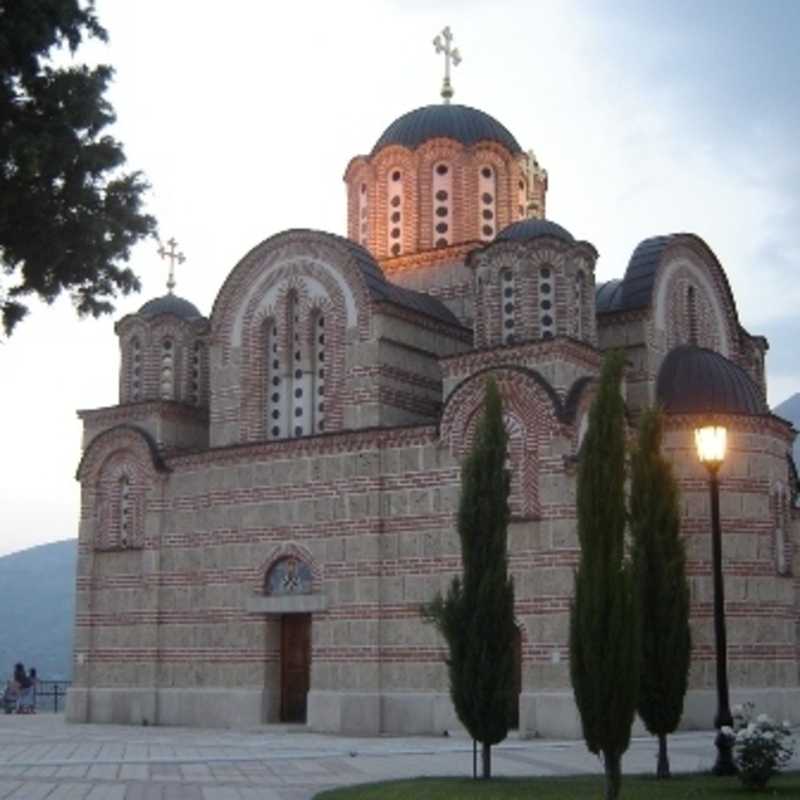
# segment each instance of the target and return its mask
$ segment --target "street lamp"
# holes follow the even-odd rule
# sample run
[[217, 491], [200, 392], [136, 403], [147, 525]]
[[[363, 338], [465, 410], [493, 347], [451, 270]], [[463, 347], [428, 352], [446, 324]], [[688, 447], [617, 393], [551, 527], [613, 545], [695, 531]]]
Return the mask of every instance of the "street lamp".
[[699, 459], [708, 469], [711, 508], [715, 646], [716, 652], [717, 712], [713, 723], [717, 731], [715, 742], [718, 751], [717, 760], [712, 770], [714, 775], [730, 775], [736, 772], [732, 754], [732, 742], [721, 730], [723, 726], [732, 726], [732, 718], [729, 703], [727, 668], [727, 654], [721, 550], [721, 534], [719, 508], [719, 488], [718, 473], [725, 456], [727, 433], [726, 428], [720, 425], [708, 424], [695, 429], [695, 442]]

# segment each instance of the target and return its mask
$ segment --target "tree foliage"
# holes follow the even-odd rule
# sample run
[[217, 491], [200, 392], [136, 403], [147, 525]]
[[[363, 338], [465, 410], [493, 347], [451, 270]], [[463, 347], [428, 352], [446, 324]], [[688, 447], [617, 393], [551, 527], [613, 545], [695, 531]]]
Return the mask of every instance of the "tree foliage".
[[142, 196], [147, 186], [139, 172], [123, 173], [125, 158], [122, 145], [104, 131], [115, 120], [113, 109], [104, 96], [113, 73], [109, 66], [55, 66], [49, 56], [56, 48], [67, 47], [73, 54], [85, 37], [107, 38], [95, 15], [92, 1], [83, 6], [78, 0], [0, 0], [0, 266], [3, 272], [0, 296], [4, 329], [9, 333], [28, 311], [23, 298], [33, 294], [50, 303], [64, 290], [70, 291], [79, 314], [96, 316], [114, 310], [109, 298], [141, 288], [131, 269], [120, 265], [128, 260], [132, 245], [155, 230], [155, 219], [141, 212]]
[[509, 476], [506, 469], [507, 435], [503, 425], [501, 399], [495, 381], [487, 381], [484, 409], [476, 430], [473, 445], [462, 466], [458, 529], [461, 545], [463, 576], [454, 578], [445, 598], [439, 596], [425, 608], [426, 617], [435, 623], [447, 641], [449, 652], [448, 664], [451, 696], [459, 718], [474, 739], [482, 743], [483, 778], [491, 777], [491, 746], [503, 740], [508, 734], [511, 704], [514, 700], [513, 649], [515, 630], [513, 617], [514, 597], [513, 582], [508, 574], [507, 543]]
[[621, 758], [628, 746], [637, 700], [639, 660], [638, 614], [634, 572], [625, 550], [626, 511], [625, 496], [625, 414], [620, 388], [624, 362], [621, 353], [613, 352], [605, 358], [597, 396], [591, 408], [578, 474], [577, 507], [580, 554], [570, 619], [570, 672], [584, 737], [590, 752], [603, 754], [606, 778], [606, 799], [618, 797], [621, 782]]
[[671, 465], [661, 454], [663, 419], [658, 411], [651, 409], [643, 412], [640, 422], [638, 446], [632, 457], [630, 512], [633, 553], [639, 584], [639, 603], [641, 611], [641, 657], [638, 711], [648, 730], [659, 737], [658, 777], [669, 777], [666, 736], [676, 729], [681, 719], [690, 663], [689, 589], [686, 577], [686, 558], [684, 544], [680, 534], [679, 490]]

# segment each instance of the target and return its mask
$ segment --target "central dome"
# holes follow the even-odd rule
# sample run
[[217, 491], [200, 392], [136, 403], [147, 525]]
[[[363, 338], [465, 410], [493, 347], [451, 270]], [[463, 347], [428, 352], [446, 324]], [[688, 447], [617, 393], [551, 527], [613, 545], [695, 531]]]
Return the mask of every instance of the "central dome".
[[434, 138], [447, 138], [455, 140], [466, 146], [470, 146], [481, 141], [493, 141], [500, 144], [513, 154], [523, 153], [522, 149], [514, 137], [505, 126], [491, 116], [480, 110], [468, 106], [447, 104], [437, 104], [419, 108], [403, 115], [390, 124], [378, 140], [372, 151], [373, 155], [388, 145], [400, 145], [413, 149]]

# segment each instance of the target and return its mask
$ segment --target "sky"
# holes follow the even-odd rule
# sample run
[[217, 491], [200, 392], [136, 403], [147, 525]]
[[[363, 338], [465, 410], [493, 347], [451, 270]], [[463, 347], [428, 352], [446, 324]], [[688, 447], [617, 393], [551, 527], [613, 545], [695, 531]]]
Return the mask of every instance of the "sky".
[[[368, 152], [385, 128], [405, 111], [439, 101], [443, 59], [434, 52], [432, 38], [449, 24], [464, 61], [453, 71], [454, 102], [479, 107], [501, 121], [550, 173], [546, 215], [598, 248], [597, 282], [621, 276], [638, 241], [653, 235], [687, 230], [701, 236], [720, 259], [731, 283], [742, 325], [771, 341], [767, 362], [769, 401], [773, 406], [800, 390], [800, 370], [795, 343], [800, 339], [800, 236], [800, 97], [800, 2], [789, 0], [558, 0], [554, 2], [387, 0], [288, 3], [245, 0], [138, 0], [134, 3], [97, 0], [97, 14], [111, 41], [82, 45], [74, 60], [113, 65], [116, 78], [107, 95], [118, 115], [112, 134], [124, 143], [129, 169], [142, 170], [151, 185], [146, 209], [158, 219], [161, 239], [176, 238], [187, 262], [178, 268], [177, 291], [207, 314], [225, 277], [252, 247], [278, 231], [299, 226], [345, 234], [344, 171], [351, 156]], [[75, 411], [117, 403], [119, 352], [113, 321], [165, 292], [166, 262], [159, 260], [156, 241], [138, 244], [130, 263], [142, 280], [142, 294], [119, 298], [115, 315], [78, 321], [67, 297], [49, 306], [33, 303], [31, 313], [0, 347], [0, 554], [77, 535], [80, 489], [74, 477], [81, 450], [81, 427]]]

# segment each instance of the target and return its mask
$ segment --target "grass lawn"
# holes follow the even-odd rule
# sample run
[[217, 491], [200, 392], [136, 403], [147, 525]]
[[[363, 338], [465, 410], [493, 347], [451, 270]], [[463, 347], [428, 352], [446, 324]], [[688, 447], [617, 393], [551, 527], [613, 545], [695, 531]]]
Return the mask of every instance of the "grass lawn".
[[[486, 782], [460, 778], [422, 778], [356, 786], [329, 791], [316, 795], [315, 800], [573, 800], [597, 800], [603, 796], [603, 776], [573, 777], [516, 779], [496, 778]], [[800, 798], [800, 772], [780, 774], [772, 780], [764, 793], [757, 793], [746, 790], [736, 778], [719, 778], [708, 775], [681, 775], [662, 782], [650, 776], [623, 776], [621, 800], [694, 800], [698, 798], [758, 798], [763, 797]]]

